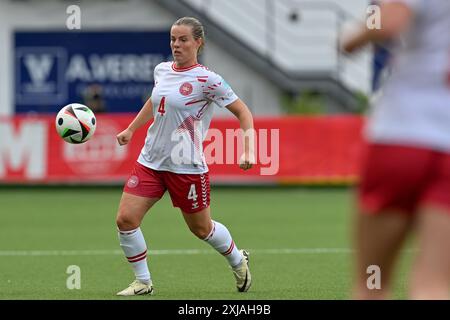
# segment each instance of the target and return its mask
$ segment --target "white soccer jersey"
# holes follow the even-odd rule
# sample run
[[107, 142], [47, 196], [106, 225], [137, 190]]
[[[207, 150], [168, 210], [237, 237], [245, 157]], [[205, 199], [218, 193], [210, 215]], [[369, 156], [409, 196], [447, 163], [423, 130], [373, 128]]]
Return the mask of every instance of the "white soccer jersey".
[[391, 60], [391, 73], [383, 87], [380, 96], [374, 104], [366, 133], [369, 141], [383, 143], [397, 143], [430, 148], [450, 153], [450, 0], [385, 0], [385, 2], [402, 2], [409, 6], [414, 12], [414, 20], [408, 32], [403, 35], [393, 52]]
[[139, 157], [138, 162], [155, 170], [167, 171], [185, 174], [200, 174], [209, 171], [204, 157], [202, 144], [208, 130], [213, 113], [212, 101], [220, 107], [227, 106], [239, 98], [236, 95], [222, 77], [199, 64], [184, 69], [176, 68], [174, 62], [164, 62], [156, 66], [154, 72], [155, 85], [152, 92], [151, 99], [153, 106], [154, 121], [148, 130], [147, 136]]

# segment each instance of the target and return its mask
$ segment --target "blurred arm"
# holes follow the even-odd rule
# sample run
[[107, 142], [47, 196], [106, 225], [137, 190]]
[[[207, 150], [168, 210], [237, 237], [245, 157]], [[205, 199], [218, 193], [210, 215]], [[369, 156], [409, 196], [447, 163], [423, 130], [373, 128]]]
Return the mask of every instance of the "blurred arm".
[[254, 132], [253, 117], [249, 109], [245, 103], [242, 100], [238, 99], [226, 107], [231, 111], [236, 117], [239, 120], [241, 129], [243, 129], [244, 133], [243, 138], [244, 153], [241, 158], [240, 167], [245, 170], [250, 169], [255, 162], [254, 153]]
[[384, 3], [380, 6], [381, 14], [381, 29], [368, 29], [365, 25], [354, 35], [342, 43], [342, 51], [349, 53], [351, 53], [361, 48], [370, 43], [377, 42], [382, 42], [397, 37], [408, 28], [414, 17], [414, 12], [409, 6], [401, 2], [394, 2], [390, 3]]

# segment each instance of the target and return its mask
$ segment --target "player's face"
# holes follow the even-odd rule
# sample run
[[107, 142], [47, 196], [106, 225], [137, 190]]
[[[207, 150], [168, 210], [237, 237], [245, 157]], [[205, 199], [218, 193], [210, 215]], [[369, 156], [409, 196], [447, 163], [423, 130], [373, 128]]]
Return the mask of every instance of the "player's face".
[[201, 39], [195, 40], [192, 33], [192, 27], [185, 25], [174, 25], [171, 29], [171, 40], [170, 45], [172, 50], [172, 54], [176, 63], [178, 67], [184, 67], [196, 64], [197, 62], [197, 55], [198, 49], [201, 44]]

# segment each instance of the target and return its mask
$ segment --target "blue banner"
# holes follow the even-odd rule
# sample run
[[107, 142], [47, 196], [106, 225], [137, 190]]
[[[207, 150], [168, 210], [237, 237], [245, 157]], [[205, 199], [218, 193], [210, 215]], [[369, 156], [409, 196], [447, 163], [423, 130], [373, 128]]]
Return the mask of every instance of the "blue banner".
[[170, 45], [170, 35], [168, 31], [159, 32], [28, 32], [17, 31], [14, 36], [15, 60], [15, 113], [31, 112], [54, 113], [68, 103], [81, 103], [90, 107], [96, 112], [134, 112], [139, 110], [150, 95], [153, 87], [153, 71], [155, 66], [163, 61], [172, 60]]

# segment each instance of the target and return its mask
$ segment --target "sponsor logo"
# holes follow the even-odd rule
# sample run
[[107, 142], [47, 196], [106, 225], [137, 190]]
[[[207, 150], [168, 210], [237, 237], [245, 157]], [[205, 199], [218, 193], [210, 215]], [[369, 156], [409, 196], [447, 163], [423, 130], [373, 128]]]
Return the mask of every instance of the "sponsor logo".
[[98, 118], [97, 121], [102, 124], [97, 127], [95, 134], [88, 143], [78, 144], [69, 144], [61, 140], [64, 161], [74, 173], [81, 175], [92, 180], [101, 179], [105, 177], [116, 173], [117, 168], [126, 160], [127, 154], [128, 146], [122, 147], [116, 142], [116, 136], [120, 129], [115, 122], [105, 119]]
[[60, 47], [21, 47], [16, 49], [16, 99], [18, 104], [32, 104], [43, 105], [51, 103], [54, 104], [60, 104], [66, 101], [68, 92], [68, 85], [65, 80], [65, 76], [64, 71], [67, 64], [67, 53], [65, 49]]
[[17, 126], [14, 123], [14, 119], [0, 120], [0, 180], [18, 175], [22, 179], [41, 179], [46, 177], [48, 160], [47, 155], [47, 141], [49, 133], [45, 122], [32, 119], [19, 122]]
[[[59, 107], [85, 98], [91, 85], [95, 84], [102, 88], [101, 97], [107, 107], [108, 111], [135, 111], [132, 105], [141, 104], [152, 90], [154, 78], [153, 73], [155, 67], [165, 59], [171, 49], [163, 45], [161, 32], [132, 32], [128, 38], [128, 32], [92, 32], [72, 33], [64, 32], [14, 31], [14, 59], [13, 63], [14, 83], [14, 103], [18, 112], [31, 111], [42, 112], [57, 111]], [[72, 5], [67, 8], [68, 15], [65, 26], [70, 30], [77, 30], [81, 28], [81, 18], [79, 6]], [[126, 38], [124, 45], [128, 50], [119, 50], [113, 44], [118, 36]], [[131, 44], [138, 42], [138, 39], [153, 39], [147, 43], [153, 43], [137, 47]]]

